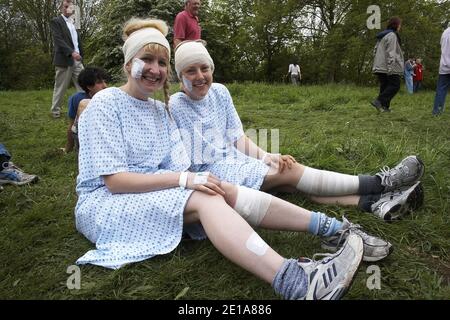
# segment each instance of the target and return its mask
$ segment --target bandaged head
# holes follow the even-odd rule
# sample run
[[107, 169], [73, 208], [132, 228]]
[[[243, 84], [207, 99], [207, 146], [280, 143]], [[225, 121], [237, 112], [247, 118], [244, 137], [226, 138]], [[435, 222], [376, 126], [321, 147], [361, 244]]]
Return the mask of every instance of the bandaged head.
[[214, 71], [214, 62], [205, 46], [205, 42], [200, 40], [195, 41], [185, 41], [179, 44], [175, 50], [175, 69], [178, 76], [181, 80], [181, 74], [184, 69], [193, 64], [204, 63], [210, 65], [212, 71]]
[[126, 40], [122, 48], [124, 54], [125, 64], [129, 63], [136, 54], [144, 47], [149, 44], [155, 43], [160, 45], [164, 47], [168, 50], [168, 55], [170, 60], [170, 45], [164, 34], [158, 29], [154, 27], [146, 27], [132, 33]]

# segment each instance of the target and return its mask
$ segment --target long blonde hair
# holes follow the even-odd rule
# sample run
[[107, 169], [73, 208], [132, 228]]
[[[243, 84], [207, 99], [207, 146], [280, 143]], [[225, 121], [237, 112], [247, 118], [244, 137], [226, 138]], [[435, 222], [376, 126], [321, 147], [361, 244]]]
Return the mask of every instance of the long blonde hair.
[[[124, 42], [132, 33], [145, 28], [154, 28], [158, 30], [166, 37], [169, 29], [167, 25], [164, 21], [156, 19], [146, 19], [132, 18], [126, 22], [123, 28], [123, 37]], [[167, 76], [163, 86], [164, 97], [165, 103], [165, 107], [170, 116], [169, 105], [169, 91], [170, 87], [169, 80], [171, 79], [172, 75], [170, 64], [170, 55], [168, 49], [163, 46], [159, 44], [153, 43], [144, 46], [144, 52], [149, 53], [156, 56], [162, 56], [166, 58], [167, 62]]]

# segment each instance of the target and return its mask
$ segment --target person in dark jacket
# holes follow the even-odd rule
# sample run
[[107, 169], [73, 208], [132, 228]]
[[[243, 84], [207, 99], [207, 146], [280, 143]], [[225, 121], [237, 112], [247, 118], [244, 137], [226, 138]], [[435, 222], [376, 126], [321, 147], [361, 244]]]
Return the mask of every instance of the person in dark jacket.
[[51, 112], [54, 118], [59, 118], [64, 95], [72, 79], [77, 91], [83, 91], [79, 85], [77, 80], [80, 73], [84, 68], [82, 62], [82, 48], [80, 39], [73, 22], [71, 18], [74, 12], [74, 8], [72, 0], [62, 0], [60, 6], [61, 15], [52, 19], [50, 26], [52, 31], [54, 50], [53, 64], [55, 65], [55, 82], [52, 101]]
[[401, 40], [399, 34], [401, 27], [401, 19], [397, 17], [393, 17], [389, 21], [387, 29], [378, 34], [377, 37], [378, 41], [375, 47], [375, 57], [373, 67], [373, 73], [378, 76], [380, 83], [380, 92], [378, 97], [370, 103], [379, 111], [386, 112], [390, 112], [390, 102], [400, 89], [401, 76], [404, 72], [404, 59], [401, 47]]

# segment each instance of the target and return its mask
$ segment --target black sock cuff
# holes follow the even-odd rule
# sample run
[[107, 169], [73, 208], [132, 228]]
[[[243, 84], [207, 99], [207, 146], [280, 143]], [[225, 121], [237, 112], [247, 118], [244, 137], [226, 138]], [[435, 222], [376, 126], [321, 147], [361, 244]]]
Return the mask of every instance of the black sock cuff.
[[360, 175], [358, 176], [359, 180], [359, 185], [358, 194], [363, 195], [374, 194], [378, 194], [382, 192], [384, 188], [381, 184], [381, 180], [380, 178], [376, 176], [366, 175]]
[[372, 205], [378, 201], [381, 197], [381, 194], [370, 194], [366, 195], [361, 195], [360, 198], [358, 205], [358, 208], [363, 211], [365, 212], [372, 213]]

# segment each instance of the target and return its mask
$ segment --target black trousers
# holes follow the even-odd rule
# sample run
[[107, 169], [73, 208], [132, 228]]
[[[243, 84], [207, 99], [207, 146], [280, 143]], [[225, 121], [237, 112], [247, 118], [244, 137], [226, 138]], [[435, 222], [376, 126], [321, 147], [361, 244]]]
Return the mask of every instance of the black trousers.
[[380, 92], [378, 98], [377, 98], [380, 102], [383, 107], [389, 109], [390, 107], [390, 102], [399, 91], [401, 82], [400, 75], [389, 75], [382, 73], [376, 73], [379, 79], [380, 85]]

